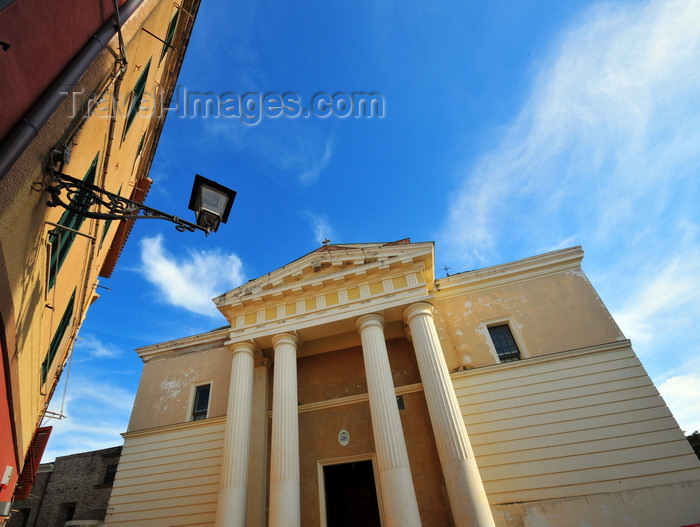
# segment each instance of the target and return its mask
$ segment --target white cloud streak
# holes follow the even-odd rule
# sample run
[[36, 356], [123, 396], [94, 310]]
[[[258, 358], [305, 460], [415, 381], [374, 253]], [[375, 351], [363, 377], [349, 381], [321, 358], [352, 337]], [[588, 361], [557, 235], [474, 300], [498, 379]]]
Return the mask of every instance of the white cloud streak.
[[658, 387], [660, 393], [669, 407], [673, 409], [674, 416], [681, 425], [682, 428], [687, 435], [700, 430], [700, 373], [695, 373], [673, 376], [661, 383]]
[[79, 356], [79, 360], [83, 360], [83, 357], [90, 359], [108, 359], [121, 357], [123, 354], [122, 350], [112, 344], [103, 342], [94, 335], [89, 333], [82, 333], [76, 343], [75, 353]]
[[334, 240], [335, 236], [335, 232], [326, 215], [314, 213], [309, 211], [303, 213], [310, 223], [314, 233], [314, 241], [319, 245], [321, 245], [325, 239]]
[[[697, 165], [697, 145], [700, 138], [700, 121], [697, 110], [700, 105], [700, 3], [684, 0], [617, 5], [599, 4], [587, 11], [558, 41], [548, 59], [542, 62], [526, 104], [512, 124], [505, 129], [498, 148], [483, 154], [478, 162], [461, 170], [463, 185], [451, 205], [448, 220], [440, 238], [451, 247], [450, 257], [468, 267], [492, 262], [508, 246], [522, 240], [547, 245], [587, 229], [600, 242], [613, 243], [621, 228], [630, 228], [638, 219], [638, 207], [647, 207], [646, 212], [657, 213], [670, 205], [673, 191], [679, 180], [689, 180]], [[560, 227], [563, 214], [567, 217], [566, 228]]]
[[[59, 420], [49, 419], [46, 424], [53, 427], [47, 448], [42, 459], [43, 462], [49, 462], [59, 456], [69, 455], [74, 453], [106, 448], [123, 444], [121, 434], [126, 431], [135, 395], [136, 394], [110, 382], [86, 377], [72, 377], [63, 408], [61, 408], [62, 400], [55, 396], [50, 409], [58, 414], [62, 409], [67, 418]], [[65, 380], [61, 380], [61, 389]]]
[[476, 162], [463, 165], [456, 174], [460, 182], [438, 238], [441, 255], [450, 265], [468, 269], [528, 256], [566, 245], [583, 244], [587, 255], [583, 265], [660, 388], [684, 429], [698, 425], [688, 412], [698, 398], [693, 385], [700, 377], [700, 361], [688, 359], [700, 355], [700, 331], [697, 317], [700, 312], [700, 221], [698, 175], [700, 163], [700, 3], [692, 0], [654, 0], [646, 2], [598, 3], [578, 15], [553, 44], [546, 58], [535, 64], [534, 82], [520, 112], [502, 131], [496, 147], [477, 156]]
[[268, 119], [255, 126], [248, 126], [231, 119], [208, 119], [205, 126], [212, 145], [217, 145], [216, 149], [227, 148], [244, 152], [252, 158], [272, 180], [291, 176], [300, 186], [308, 186], [317, 182], [331, 162], [335, 148], [335, 141], [333, 133], [327, 134], [322, 133], [319, 128], [306, 121], [301, 123], [287, 119], [283, 120]]
[[180, 307], [202, 315], [214, 317], [220, 316], [211, 299], [228, 290], [244, 282], [243, 266], [239, 257], [234, 254], [224, 254], [219, 251], [189, 251], [185, 258], [177, 258], [167, 252], [161, 236], [143, 238], [140, 243], [141, 253], [141, 269], [148, 281], [155, 285], [160, 294], [161, 300], [173, 306]]

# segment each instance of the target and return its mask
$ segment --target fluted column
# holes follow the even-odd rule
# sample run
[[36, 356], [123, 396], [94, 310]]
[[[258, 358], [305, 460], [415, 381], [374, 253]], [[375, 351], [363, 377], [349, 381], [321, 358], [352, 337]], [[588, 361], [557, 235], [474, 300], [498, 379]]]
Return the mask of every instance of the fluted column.
[[255, 345], [250, 342], [240, 342], [232, 346], [232, 363], [224, 442], [215, 527], [245, 527], [248, 485], [248, 465], [250, 446], [254, 361]]
[[296, 352], [299, 341], [293, 334], [282, 334], [273, 336], [274, 360], [272, 423], [270, 481], [269, 527], [300, 527], [300, 489], [297, 376], [296, 367]]
[[361, 316], [356, 322], [361, 336], [374, 438], [385, 523], [386, 527], [421, 527], [421, 522], [405, 443], [384, 336], [384, 318], [377, 314]]
[[433, 319], [433, 306], [425, 302], [420, 302], [408, 307], [404, 312], [404, 317], [410, 329], [424, 391], [453, 516], [456, 527], [493, 527], [495, 524], [479, 472], [473, 454], [463, 419], [441, 347]]

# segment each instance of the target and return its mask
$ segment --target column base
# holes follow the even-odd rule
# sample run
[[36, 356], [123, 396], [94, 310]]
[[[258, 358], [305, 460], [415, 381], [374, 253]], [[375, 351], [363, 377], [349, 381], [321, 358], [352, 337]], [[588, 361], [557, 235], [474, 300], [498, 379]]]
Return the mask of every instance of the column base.
[[270, 483], [270, 492], [269, 527], [300, 527], [300, 501], [299, 482], [295, 481], [279, 481]]
[[384, 516], [384, 524], [388, 527], [422, 527], [410, 469], [406, 467], [396, 467], [394, 468], [380, 469], [379, 475], [381, 490], [381, 499]]
[[218, 497], [218, 502], [215, 527], [246, 527], [247, 497], [247, 488], [225, 488], [219, 490]]
[[458, 459], [442, 464], [444, 479], [452, 483], [446, 487], [454, 521], [456, 527], [494, 527], [495, 523], [475, 462], [467, 459]]

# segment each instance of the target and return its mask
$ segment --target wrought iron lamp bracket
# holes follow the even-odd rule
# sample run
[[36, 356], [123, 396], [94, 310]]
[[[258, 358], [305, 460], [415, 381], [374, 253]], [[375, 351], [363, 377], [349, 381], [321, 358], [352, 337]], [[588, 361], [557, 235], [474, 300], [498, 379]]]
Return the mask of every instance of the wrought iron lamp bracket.
[[[174, 223], [179, 232], [201, 230], [207, 235], [211, 232], [210, 229], [188, 222], [182, 219], [102, 189], [94, 185], [68, 175], [51, 170], [51, 183], [47, 189], [51, 198], [46, 204], [51, 207], [60, 206], [77, 214], [88, 218], [114, 220], [161, 219]], [[106, 212], [97, 212], [105, 208]], [[65, 190], [65, 196], [61, 195]]]

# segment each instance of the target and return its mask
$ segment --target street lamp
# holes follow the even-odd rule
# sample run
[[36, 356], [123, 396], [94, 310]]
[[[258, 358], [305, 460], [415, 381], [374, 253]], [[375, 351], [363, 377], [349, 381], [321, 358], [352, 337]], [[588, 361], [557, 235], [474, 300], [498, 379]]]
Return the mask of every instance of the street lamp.
[[216, 231], [221, 223], [226, 223], [232, 207], [236, 192], [202, 176], [197, 174], [195, 178], [188, 208], [195, 212], [197, 224], [208, 231]]
[[[51, 184], [47, 189], [51, 198], [46, 204], [51, 207], [60, 206], [84, 217], [109, 220], [120, 219], [126, 220], [147, 219], [162, 219], [173, 222], [177, 230], [182, 232], [200, 230], [208, 234], [216, 231], [221, 223], [226, 223], [237, 192], [196, 174], [190, 200], [189, 208], [195, 212], [197, 224], [192, 223], [107, 191], [89, 183], [56, 171], [51, 171]], [[99, 212], [90, 210], [95, 205], [107, 208], [106, 212]], [[61, 194], [65, 189], [65, 199]]]

